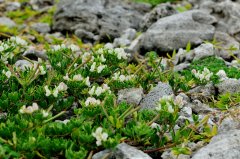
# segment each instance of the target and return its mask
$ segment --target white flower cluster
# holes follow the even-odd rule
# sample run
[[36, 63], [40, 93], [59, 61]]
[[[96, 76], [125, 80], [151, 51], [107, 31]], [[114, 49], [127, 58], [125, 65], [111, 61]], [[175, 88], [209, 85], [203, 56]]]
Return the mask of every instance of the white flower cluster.
[[11, 36], [10, 41], [13, 42], [18, 45], [23, 46], [27, 46], [28, 43], [24, 40], [22, 38], [15, 36], [17, 37], [12, 37]]
[[91, 95], [94, 95], [99, 96], [103, 93], [107, 92], [107, 90], [110, 94], [111, 92], [110, 87], [106, 84], [104, 84], [100, 87], [98, 87], [94, 86], [90, 89], [88, 93]]
[[0, 52], [4, 52], [3, 51], [8, 49], [9, 48], [11, 47], [7, 44], [2, 42], [0, 42]]
[[87, 106], [94, 105], [92, 106], [96, 105], [100, 105], [101, 103], [101, 101], [96, 99], [92, 97], [88, 97], [86, 101], [85, 102], [85, 106]]
[[76, 45], [72, 44], [68, 46], [64, 45], [66, 44], [63, 44], [59, 45], [54, 45], [52, 46], [53, 50], [53, 51], [57, 51], [65, 49], [69, 49], [73, 51], [74, 52], [76, 52], [80, 50], [80, 48]]
[[19, 111], [21, 114], [32, 114], [34, 112], [39, 110], [38, 104], [37, 103], [33, 103], [32, 106], [25, 107], [27, 106], [25, 105], [23, 105]]
[[70, 122], [70, 120], [66, 119], [65, 120], [61, 121], [63, 120], [55, 120], [55, 122], [58, 122], [66, 125], [66, 124]]
[[11, 76], [12, 75], [10, 71], [7, 71], [7, 72], [4, 70], [1, 72], [9, 79]]
[[98, 54], [104, 54], [104, 52], [108, 52], [110, 54], [115, 54], [119, 60], [124, 59], [124, 60], [129, 59], [127, 58], [131, 55], [127, 53], [126, 53], [124, 49], [122, 48], [116, 48], [114, 49], [110, 47], [105, 46], [105, 48], [102, 48], [97, 51]]
[[97, 66], [96, 67], [96, 62], [95, 62], [91, 65], [90, 72], [94, 72], [97, 71], [95, 72], [100, 73], [108, 66], [106, 65], [99, 64], [101, 65]]
[[122, 82], [134, 80], [135, 79], [135, 75], [121, 75], [120, 72], [117, 72], [116, 74], [115, 72], [112, 78], [113, 80]]
[[220, 79], [222, 81], [228, 79], [226, 72], [223, 70], [219, 70], [216, 74]]
[[202, 72], [198, 71], [197, 72], [194, 68], [192, 71], [192, 72], [196, 78], [197, 78], [201, 81], [210, 81], [210, 79], [213, 74], [213, 73], [208, 70], [210, 69], [204, 68], [204, 70]]
[[89, 77], [87, 77], [85, 78], [81, 76], [83, 75], [79, 74], [74, 75], [72, 79], [71, 80], [68, 74], [66, 74], [63, 78], [64, 80], [69, 81], [84, 81], [87, 86], [90, 87], [91, 83], [90, 82]]
[[102, 127], [98, 127], [95, 132], [92, 133], [93, 137], [95, 137], [97, 141], [96, 140], [96, 145], [99, 146], [103, 145], [102, 144], [102, 142], [107, 141], [108, 135], [107, 133], [103, 132], [103, 128]]
[[179, 95], [177, 96], [176, 97], [174, 101], [174, 104], [179, 106], [179, 108], [181, 108], [187, 103], [183, 98], [183, 97]]
[[51, 91], [51, 89], [50, 91], [48, 87], [47, 84], [44, 88], [46, 92], [46, 94], [45, 94], [47, 97], [51, 95], [55, 96], [53, 97], [58, 97], [58, 93], [61, 92], [66, 91], [68, 88], [66, 84], [62, 82], [58, 85], [58, 86], [54, 88], [55, 89]]
[[6, 64], [8, 64], [8, 61], [6, 60], [11, 59], [14, 57], [14, 53], [12, 52], [8, 52], [1, 55], [1, 51], [2, 52], [10, 48], [11, 46], [6, 43], [0, 42], [0, 50], [1, 60]]
[[166, 110], [165, 109], [170, 113], [173, 113], [174, 111], [174, 106], [179, 106], [177, 107], [181, 108], [187, 103], [183, 98], [183, 97], [179, 95], [177, 97], [176, 96], [174, 100], [173, 95], [168, 95], [163, 96], [161, 99], [160, 97], [158, 104], [157, 102], [156, 110], [159, 111], [164, 110], [162, 109]]

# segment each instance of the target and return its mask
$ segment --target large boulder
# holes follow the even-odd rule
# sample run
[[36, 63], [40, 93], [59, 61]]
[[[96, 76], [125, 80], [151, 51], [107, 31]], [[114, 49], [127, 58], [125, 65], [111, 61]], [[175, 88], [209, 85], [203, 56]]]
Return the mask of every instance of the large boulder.
[[204, 11], [198, 10], [192, 10], [159, 19], [156, 23], [155, 23], [148, 29], [143, 37], [142, 43], [141, 45], [143, 50], [157, 50], [166, 52], [167, 51], [171, 51], [175, 49], [184, 48], [190, 41], [193, 46], [201, 44], [204, 41], [213, 39], [215, 28], [212, 24], [216, 22], [215, 18]]
[[120, 0], [71, 0], [65, 1], [67, 0], [61, 0], [59, 4], [56, 12], [54, 18], [54, 22], [53, 29], [60, 31], [65, 31], [76, 32], [79, 38], [85, 39], [85, 35], [92, 35], [88, 37], [87, 36], [87, 40], [97, 40], [102, 39], [115, 38], [120, 36], [122, 32], [128, 28], [138, 29], [142, 20], [143, 20], [144, 10], [149, 11], [147, 6], [144, 7], [143, 4], [128, 3], [124, 1]]
[[199, 150], [193, 155], [192, 159], [238, 159], [240, 155], [240, 127], [239, 116], [235, 117], [237, 118], [229, 117], [225, 118], [220, 125], [218, 135], [212, 138], [210, 143]]
[[140, 104], [142, 110], [143, 109], [155, 109], [157, 105], [157, 103], [161, 97], [166, 96], [173, 95], [173, 91], [171, 86], [167, 83], [164, 83], [160, 82], [156, 85], [157, 86], [153, 88], [143, 99]]

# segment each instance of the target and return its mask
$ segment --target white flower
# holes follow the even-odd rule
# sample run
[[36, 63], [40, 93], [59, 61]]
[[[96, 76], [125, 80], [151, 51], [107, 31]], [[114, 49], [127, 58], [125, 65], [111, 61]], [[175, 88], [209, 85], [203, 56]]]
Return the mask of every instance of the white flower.
[[117, 48], [113, 50], [117, 53], [117, 57], [119, 60], [124, 59], [126, 60], [128, 58], [129, 54], [125, 53], [124, 49], [122, 48]]
[[106, 68], [106, 65], [100, 65], [99, 67], [98, 65], [97, 72], [100, 73], [101, 73], [104, 68]]
[[104, 130], [100, 127], [99, 126], [93, 134], [92, 132], [93, 137], [95, 137], [97, 141], [96, 142], [97, 146], [101, 146], [103, 141], [107, 141], [108, 135], [109, 134], [101, 132]]
[[102, 87], [105, 91], [110, 90], [110, 88], [107, 84], [103, 84]]
[[96, 87], [97, 86], [93, 86], [89, 91], [88, 93], [91, 95], [93, 95], [95, 91]]
[[57, 122], [65, 124], [65, 125], [69, 122], [71, 121], [67, 119], [63, 120], [65, 121], [57, 120], [54, 121]]
[[67, 48], [65, 44], [60, 44], [62, 45], [54, 45], [53, 48], [54, 51], [58, 51], [64, 49], [66, 49]]
[[173, 107], [172, 106], [169, 102], [166, 103], [168, 110], [169, 113], [173, 113], [174, 111]]
[[14, 42], [18, 45], [25, 46], [27, 45], [27, 42], [19, 37], [12, 37], [11, 36], [10, 41]]
[[73, 76], [73, 81], [82, 81], [83, 80], [83, 76], [82, 78], [81, 74], [78, 74]]
[[171, 101], [173, 99], [173, 95], [165, 95], [161, 98], [160, 99], [160, 100], [167, 101]]
[[61, 82], [57, 88], [57, 90], [60, 92], [65, 91], [69, 88], [68, 87], [64, 82]]
[[105, 62], [106, 60], [103, 54], [102, 54], [100, 58], [101, 62]]
[[162, 127], [160, 125], [154, 122], [153, 122], [150, 127], [153, 129], [160, 129]]
[[88, 59], [89, 61], [90, 57], [92, 60], [92, 57], [91, 53], [87, 52], [85, 52], [82, 56], [82, 63], [86, 63]]
[[90, 72], [94, 72], [96, 67], [96, 62], [95, 62], [91, 65]]
[[95, 93], [98, 97], [99, 96], [105, 91], [102, 87], [97, 87], [96, 91], [95, 89]]
[[63, 78], [64, 80], [69, 81], [70, 79], [67, 73]]
[[33, 111], [37, 111], [39, 108], [37, 103], [33, 103], [32, 105]]
[[113, 49], [113, 44], [109, 43], [108, 43], [106, 44], [105, 44], [104, 48], [107, 49]]
[[49, 115], [48, 111], [42, 110], [42, 114], [44, 118], [48, 117]]
[[101, 104], [100, 100], [96, 100], [96, 99], [92, 97], [88, 97], [86, 101], [85, 102], [85, 106], [94, 105], [100, 105]]
[[124, 75], [120, 75], [119, 78], [120, 81], [122, 82], [126, 80], [126, 76]]
[[74, 65], [74, 67], [75, 69], [78, 65], [76, 62]]
[[208, 81], [210, 81], [210, 79], [213, 74], [213, 73], [208, 70], [210, 69], [204, 68], [204, 70], [200, 73], [201, 72], [194, 70], [196, 69], [192, 70], [192, 72], [196, 78], [197, 78], [201, 81], [205, 81], [203, 80]]
[[12, 75], [10, 71], [7, 71], [7, 72], [4, 70], [1, 72], [9, 79], [11, 76]]
[[71, 44], [68, 48], [72, 50], [74, 52], [81, 50], [80, 49], [77, 45]]
[[155, 109], [158, 111], [161, 111], [162, 107], [162, 106], [159, 102]]
[[58, 94], [59, 92], [57, 88], [56, 87], [53, 91], [53, 93], [52, 93], [54, 97], [58, 97]]
[[182, 96], [179, 95], [175, 98], [174, 103], [180, 107], [181, 109], [186, 103], [186, 101], [184, 101]]
[[51, 95], [51, 91], [49, 90], [48, 86], [45, 86], [44, 88], [46, 92], [46, 94], [45, 94], [47, 97]]
[[221, 80], [227, 79], [228, 78], [225, 71], [223, 70], [219, 70], [216, 74], [220, 79]]
[[46, 74], [46, 72], [43, 66], [39, 66], [40, 74], [42, 75]]
[[19, 111], [21, 114], [27, 113], [25, 114], [31, 114], [36, 111], [38, 111], [39, 107], [38, 107], [37, 103], [33, 103], [32, 106], [25, 107], [27, 106], [25, 105], [23, 105]]
[[89, 88], [91, 84], [88, 76], [85, 80], [85, 83]]

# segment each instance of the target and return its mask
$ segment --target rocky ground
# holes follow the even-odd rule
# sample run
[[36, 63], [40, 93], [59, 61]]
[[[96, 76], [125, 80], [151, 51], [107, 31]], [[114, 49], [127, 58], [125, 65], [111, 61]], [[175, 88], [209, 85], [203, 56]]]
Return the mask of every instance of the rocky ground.
[[[89, 158], [98, 159], [104, 158], [143, 159], [157, 158], [168, 159], [235, 159], [240, 158], [240, 52], [240, 1], [222, 0], [196, 0], [180, 1], [172, 3], [164, 3], [154, 6], [148, 3], [138, 3], [125, 0], [61, 0], [57, 3], [53, 0], [44, 0], [16, 1], [0, 0], [0, 40], [4, 41], [14, 36], [23, 37], [29, 44], [21, 55], [35, 61], [39, 58], [43, 60], [49, 60], [46, 47], [55, 46], [63, 43], [67, 45], [74, 43], [79, 47], [88, 51], [104, 47], [109, 49], [122, 48], [130, 55], [127, 63], [140, 63], [140, 67], [136, 71], [143, 65], [147, 63], [146, 58], [148, 52], [155, 52], [160, 58], [161, 74], [168, 77], [159, 77], [146, 89], [142, 87], [122, 88], [116, 92], [117, 103], [125, 102], [136, 107], [141, 111], [157, 109], [159, 105], [158, 101], [171, 95], [174, 100], [180, 99], [184, 101], [178, 113], [178, 119], [173, 130], [177, 132], [182, 126], [195, 123], [194, 115], [203, 121], [202, 125], [207, 126], [194, 130], [200, 135], [180, 144], [169, 147], [165, 145], [159, 149], [144, 149], [149, 143], [136, 144], [122, 140], [114, 149], [104, 147], [88, 153]], [[27, 58], [18, 58], [14, 66], [23, 68], [30, 63]], [[67, 115], [62, 120], [69, 119], [76, 107], [80, 107], [80, 104], [67, 109]], [[190, 153], [183, 151], [177, 155], [173, 152], [175, 146], [187, 148]], [[206, 132], [201, 129], [209, 129], [206, 139], [202, 137]], [[161, 121], [155, 120], [150, 125], [159, 125]], [[164, 135], [171, 139], [171, 134], [167, 132]], [[181, 77], [172, 76], [175, 72]], [[1, 114], [8, 113], [0, 109]], [[0, 137], [0, 147], [3, 142]], [[0, 93], [1, 100], [4, 93]], [[214, 128], [218, 129], [216, 134]], [[1, 60], [4, 57], [2, 53]], [[170, 145], [175, 142], [171, 141]]]

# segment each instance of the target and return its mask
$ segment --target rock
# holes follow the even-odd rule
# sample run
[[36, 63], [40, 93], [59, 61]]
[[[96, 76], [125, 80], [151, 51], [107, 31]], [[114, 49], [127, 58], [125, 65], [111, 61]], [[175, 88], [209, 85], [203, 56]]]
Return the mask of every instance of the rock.
[[118, 103], [125, 101], [129, 104], [138, 105], [139, 105], [139, 104], [142, 99], [144, 94], [143, 93], [143, 89], [141, 88], [131, 88], [129, 89], [124, 89], [119, 91], [118, 94]]
[[133, 40], [128, 48], [126, 48], [126, 52], [130, 53], [134, 53], [138, 52], [140, 48], [143, 35], [138, 36], [135, 40]]
[[142, 110], [143, 109], [155, 109], [156, 105], [156, 101], [157, 103], [161, 97], [171, 95], [173, 94], [173, 91], [171, 87], [168, 83], [165, 83], [159, 82], [157, 86], [152, 89], [141, 102], [140, 105]]
[[26, 70], [26, 68], [32, 68], [33, 66], [34, 65], [30, 62], [26, 60], [18, 60], [17, 62], [16, 60], [15, 66], [21, 69], [22, 70]]
[[9, 27], [15, 27], [16, 25], [16, 23], [10, 19], [6, 17], [0, 17], [0, 25], [3, 25]]
[[[223, 58], [224, 59], [229, 59], [231, 58], [231, 54], [230, 53], [233, 53], [236, 57], [236, 55], [240, 54], [239, 48], [240, 50], [240, 45], [234, 38], [230, 36], [226, 33], [222, 32], [216, 32], [214, 36], [217, 42], [221, 42], [220, 43], [221, 48], [216, 51], [216, 55], [217, 55]], [[233, 47], [237, 49], [238, 50], [234, 51], [230, 52], [228, 49], [231, 47]]]
[[163, 153], [161, 156], [162, 159], [190, 159], [190, 155], [185, 155], [181, 154], [178, 156], [174, 155], [170, 150], [168, 150], [164, 152]]
[[192, 10], [170, 16], [166, 17], [160, 19], [149, 28], [144, 35], [141, 46], [142, 49], [147, 50], [156, 50], [163, 51], [168, 52], [166, 51], [171, 51], [186, 47], [189, 42], [194, 46], [201, 44], [204, 40], [212, 40], [214, 35], [215, 29], [212, 25], [216, 20], [213, 16], [209, 15], [207, 12], [199, 10]]
[[222, 94], [229, 92], [229, 93], [233, 93], [240, 92], [240, 78], [239, 80], [230, 78], [224, 80], [223, 81], [216, 85], [216, 89], [217, 88], [219, 93]]
[[139, 150], [134, 147], [130, 146], [125, 143], [122, 143], [117, 146], [115, 151], [105, 150], [97, 153], [93, 155], [92, 159], [103, 159], [103, 157], [119, 159], [151, 159], [151, 157]]
[[48, 59], [48, 56], [47, 56], [45, 51], [44, 50], [40, 51], [41, 50], [37, 50], [33, 47], [31, 47], [23, 53], [23, 56], [33, 56], [34, 59], [35, 57], [36, 61], [38, 57], [39, 58], [46, 60]]
[[38, 10], [46, 7], [51, 6], [54, 4], [54, 0], [30, 0], [30, 4], [31, 4], [34, 10]]
[[61, 0], [58, 5], [58, 7], [54, 17], [54, 22], [53, 29], [60, 31], [67, 31], [74, 32], [79, 29], [81, 29], [89, 33], [93, 33], [94, 35], [98, 35], [101, 40], [109, 41], [109, 38], [115, 38], [120, 37], [124, 30], [128, 28], [138, 29], [143, 18], [143, 14], [139, 11], [137, 6], [132, 3], [127, 3], [121, 0], [112, 1], [104, 0], [69, 0], [67, 1]]
[[170, 3], [162, 3], [164, 4], [160, 4], [156, 6], [153, 10], [145, 15], [143, 19], [144, 19], [142, 24], [141, 25], [142, 30], [146, 30], [154, 23], [159, 19], [165, 17], [172, 15], [177, 13], [177, 12], [174, 8]]
[[97, 153], [92, 156], [92, 159], [104, 159], [104, 158], [108, 159], [113, 158], [113, 152], [111, 150], [107, 149], [102, 151], [101, 151]]
[[33, 29], [38, 32], [41, 33], [49, 33], [51, 29], [50, 28], [49, 24], [45, 23], [35, 23], [31, 25], [32, 29]]
[[6, 10], [9, 11], [13, 11], [18, 10], [21, 6], [22, 5], [18, 2], [9, 2], [7, 3], [6, 4]]
[[240, 130], [231, 130], [225, 133], [219, 134], [211, 139], [211, 142], [206, 146], [197, 151], [193, 156], [192, 159], [238, 159], [240, 155]]
[[113, 42], [114, 47], [116, 47], [129, 46], [134, 39], [135, 39], [136, 35], [136, 33], [137, 33], [135, 29], [130, 28], [126, 30], [125, 30], [120, 38], [115, 38], [114, 40], [114, 44]]
[[76, 30], [75, 31], [75, 35], [79, 38], [84, 40], [85, 41], [98, 40], [94, 38], [96, 36], [91, 32], [89, 32], [83, 29], [78, 29]]
[[189, 94], [190, 98], [194, 100], [195, 99], [208, 99], [212, 97], [212, 96], [216, 94], [214, 85], [212, 83], [208, 83], [210, 84], [199, 86], [198, 86], [190, 90], [189, 90], [187, 94]]
[[226, 117], [222, 122], [218, 129], [218, 133], [226, 133], [231, 130], [238, 129], [240, 130], [240, 121], [237, 119], [235, 119], [231, 117]]
[[194, 100], [193, 103], [189, 103], [188, 105], [191, 109], [192, 107], [192, 111], [197, 114], [205, 114], [209, 113], [214, 112], [214, 109], [211, 108], [207, 105], [203, 103], [198, 100]]
[[181, 64], [174, 66], [174, 71], [177, 72], [181, 71], [189, 67], [190, 65], [190, 63], [181, 63]]
[[128, 145], [124, 143], [122, 143], [117, 146], [116, 155], [116, 159], [151, 159], [151, 157], [139, 150], [134, 147]]
[[212, 56], [215, 54], [213, 45], [209, 43], [205, 43], [207, 44], [202, 44], [198, 47], [194, 49], [194, 59], [192, 60], [199, 60], [207, 57]]

